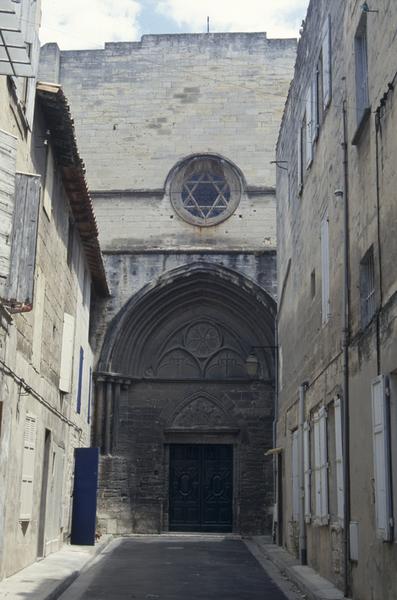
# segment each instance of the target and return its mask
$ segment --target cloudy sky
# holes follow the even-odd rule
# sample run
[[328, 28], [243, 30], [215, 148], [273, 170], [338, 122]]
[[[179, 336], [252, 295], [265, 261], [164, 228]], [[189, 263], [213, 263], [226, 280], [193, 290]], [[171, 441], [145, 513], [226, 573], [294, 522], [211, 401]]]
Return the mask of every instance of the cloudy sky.
[[209, 14], [211, 31], [266, 31], [269, 37], [297, 37], [301, 22], [305, 15], [308, 0], [42, 0], [42, 16], [41, 43], [56, 41], [62, 49], [92, 48], [102, 48], [105, 41], [132, 41], [139, 40], [141, 35], [149, 33], [167, 33], [202, 32], [206, 31], [206, 21]]

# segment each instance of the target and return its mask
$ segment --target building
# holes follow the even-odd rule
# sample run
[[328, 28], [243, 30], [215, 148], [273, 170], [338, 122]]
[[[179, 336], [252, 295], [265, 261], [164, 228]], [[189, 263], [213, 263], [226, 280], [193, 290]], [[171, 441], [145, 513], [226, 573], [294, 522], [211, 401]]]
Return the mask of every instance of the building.
[[[0, 277], [0, 577], [8, 576], [36, 560], [58, 549], [71, 534], [71, 505], [75, 448], [90, 445], [91, 410], [91, 387], [93, 356], [89, 340], [91, 306], [94, 300], [107, 295], [108, 291], [98, 240], [95, 218], [84, 174], [84, 166], [77, 149], [69, 106], [60, 86], [38, 85], [36, 90], [37, 55], [31, 52], [30, 60], [22, 69], [32, 68], [27, 81], [16, 64], [17, 78], [7, 75], [7, 68], [13, 68], [11, 63], [0, 66]], [[41, 4], [27, 1], [17, 4], [17, 14], [11, 3], [0, 5], [14, 18], [30, 25], [33, 31], [26, 32], [20, 27], [21, 38], [39, 49], [36, 38]]]
[[278, 267], [279, 302], [278, 319], [279, 361], [279, 385], [277, 421], [278, 481], [277, 540], [354, 598], [392, 600], [397, 586], [395, 530], [393, 516], [396, 506], [396, 344], [396, 243], [393, 229], [397, 216], [395, 189], [397, 184], [395, 135], [397, 114], [394, 99], [397, 67], [396, 52], [397, 5], [386, 0], [373, 3], [311, 1], [299, 45], [294, 77], [284, 113], [277, 147]]
[[40, 79], [61, 84], [72, 106], [79, 146], [85, 158], [112, 297], [98, 305], [96, 325], [96, 415], [94, 443], [102, 449], [98, 518], [101, 531], [117, 534], [171, 530], [263, 532], [271, 527], [273, 503], [272, 458], [263, 454], [273, 446], [273, 420], [275, 365], [276, 265], [274, 148], [296, 53], [296, 40], [268, 40], [265, 33], [144, 36], [140, 42], [106, 44], [103, 50], [60, 51], [54, 43], [42, 47]]

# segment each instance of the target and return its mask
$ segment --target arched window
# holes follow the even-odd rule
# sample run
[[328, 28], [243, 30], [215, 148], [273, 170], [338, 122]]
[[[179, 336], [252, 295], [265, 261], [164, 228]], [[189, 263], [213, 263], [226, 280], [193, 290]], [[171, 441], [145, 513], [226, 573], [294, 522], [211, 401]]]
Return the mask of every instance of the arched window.
[[241, 197], [241, 183], [240, 178], [230, 164], [224, 160], [214, 156], [197, 156], [186, 161], [175, 173], [171, 182], [171, 202], [177, 213], [186, 221], [194, 225], [205, 226], [215, 225], [229, 217], [236, 209]]

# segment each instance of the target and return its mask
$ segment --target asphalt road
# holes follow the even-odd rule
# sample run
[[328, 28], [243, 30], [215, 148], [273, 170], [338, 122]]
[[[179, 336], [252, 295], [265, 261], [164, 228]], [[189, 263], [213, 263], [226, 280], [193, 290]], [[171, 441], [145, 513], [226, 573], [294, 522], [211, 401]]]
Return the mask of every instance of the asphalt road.
[[243, 541], [220, 536], [143, 536], [114, 540], [88, 570], [80, 576], [70, 588], [61, 596], [60, 600], [257, 600], [288, 600], [292, 596], [284, 594], [256, 560]]

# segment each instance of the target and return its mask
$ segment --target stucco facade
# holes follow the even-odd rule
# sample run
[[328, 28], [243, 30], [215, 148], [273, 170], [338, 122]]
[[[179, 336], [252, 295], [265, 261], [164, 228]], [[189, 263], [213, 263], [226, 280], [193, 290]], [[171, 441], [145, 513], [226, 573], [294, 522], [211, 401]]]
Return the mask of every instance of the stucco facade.
[[[288, 170], [278, 170], [277, 187], [278, 227], [278, 279], [279, 291], [278, 336], [280, 348], [280, 365], [276, 444], [283, 449], [279, 463], [279, 541], [353, 597], [365, 600], [394, 598], [396, 585], [394, 535], [388, 528], [396, 501], [395, 488], [395, 402], [394, 384], [396, 331], [394, 327], [396, 278], [394, 224], [395, 220], [396, 148], [392, 133], [396, 126], [394, 101], [397, 9], [391, 1], [379, 2], [368, 11], [360, 2], [311, 2], [298, 48], [295, 72], [281, 127], [276, 156]], [[380, 452], [377, 441], [383, 432], [390, 441], [389, 450]], [[378, 405], [384, 417], [379, 430], [376, 422]], [[382, 492], [381, 478], [390, 489]], [[382, 438], [383, 449], [389, 444]], [[322, 59], [329, 52], [329, 62]]]
[[[272, 447], [272, 407], [274, 396], [274, 311], [276, 296], [275, 181], [274, 154], [277, 132], [291, 76], [296, 46], [295, 40], [272, 40], [261, 34], [166, 35], [144, 36], [140, 42], [106, 44], [104, 49], [60, 52], [52, 43], [42, 49], [40, 79], [60, 82], [71, 101], [79, 144], [86, 159], [88, 180], [94, 200], [112, 298], [98, 307], [95, 326], [97, 371], [95, 442], [103, 451], [99, 515], [101, 529], [114, 533], [168, 530], [172, 525], [170, 457], [174, 446], [189, 446], [194, 455], [199, 446], [232, 446], [234, 466], [228, 466], [233, 489], [232, 512], [227, 528], [248, 532], [268, 530], [271, 523], [272, 459], [263, 457], [264, 449]], [[229, 192], [218, 191], [218, 202], [237, 201], [233, 211], [215, 224], [202, 224], [182, 192], [178, 202], [185, 202], [193, 218], [184, 219], [173, 194], [181, 173], [195, 164], [208, 167]], [[208, 330], [214, 350], [192, 349], [190, 324]], [[254, 351], [259, 366], [258, 375], [249, 378], [244, 361]], [[169, 362], [163, 363], [171, 343], [176, 344]], [[253, 319], [263, 323], [256, 332]], [[233, 174], [222, 180], [221, 171]]]

